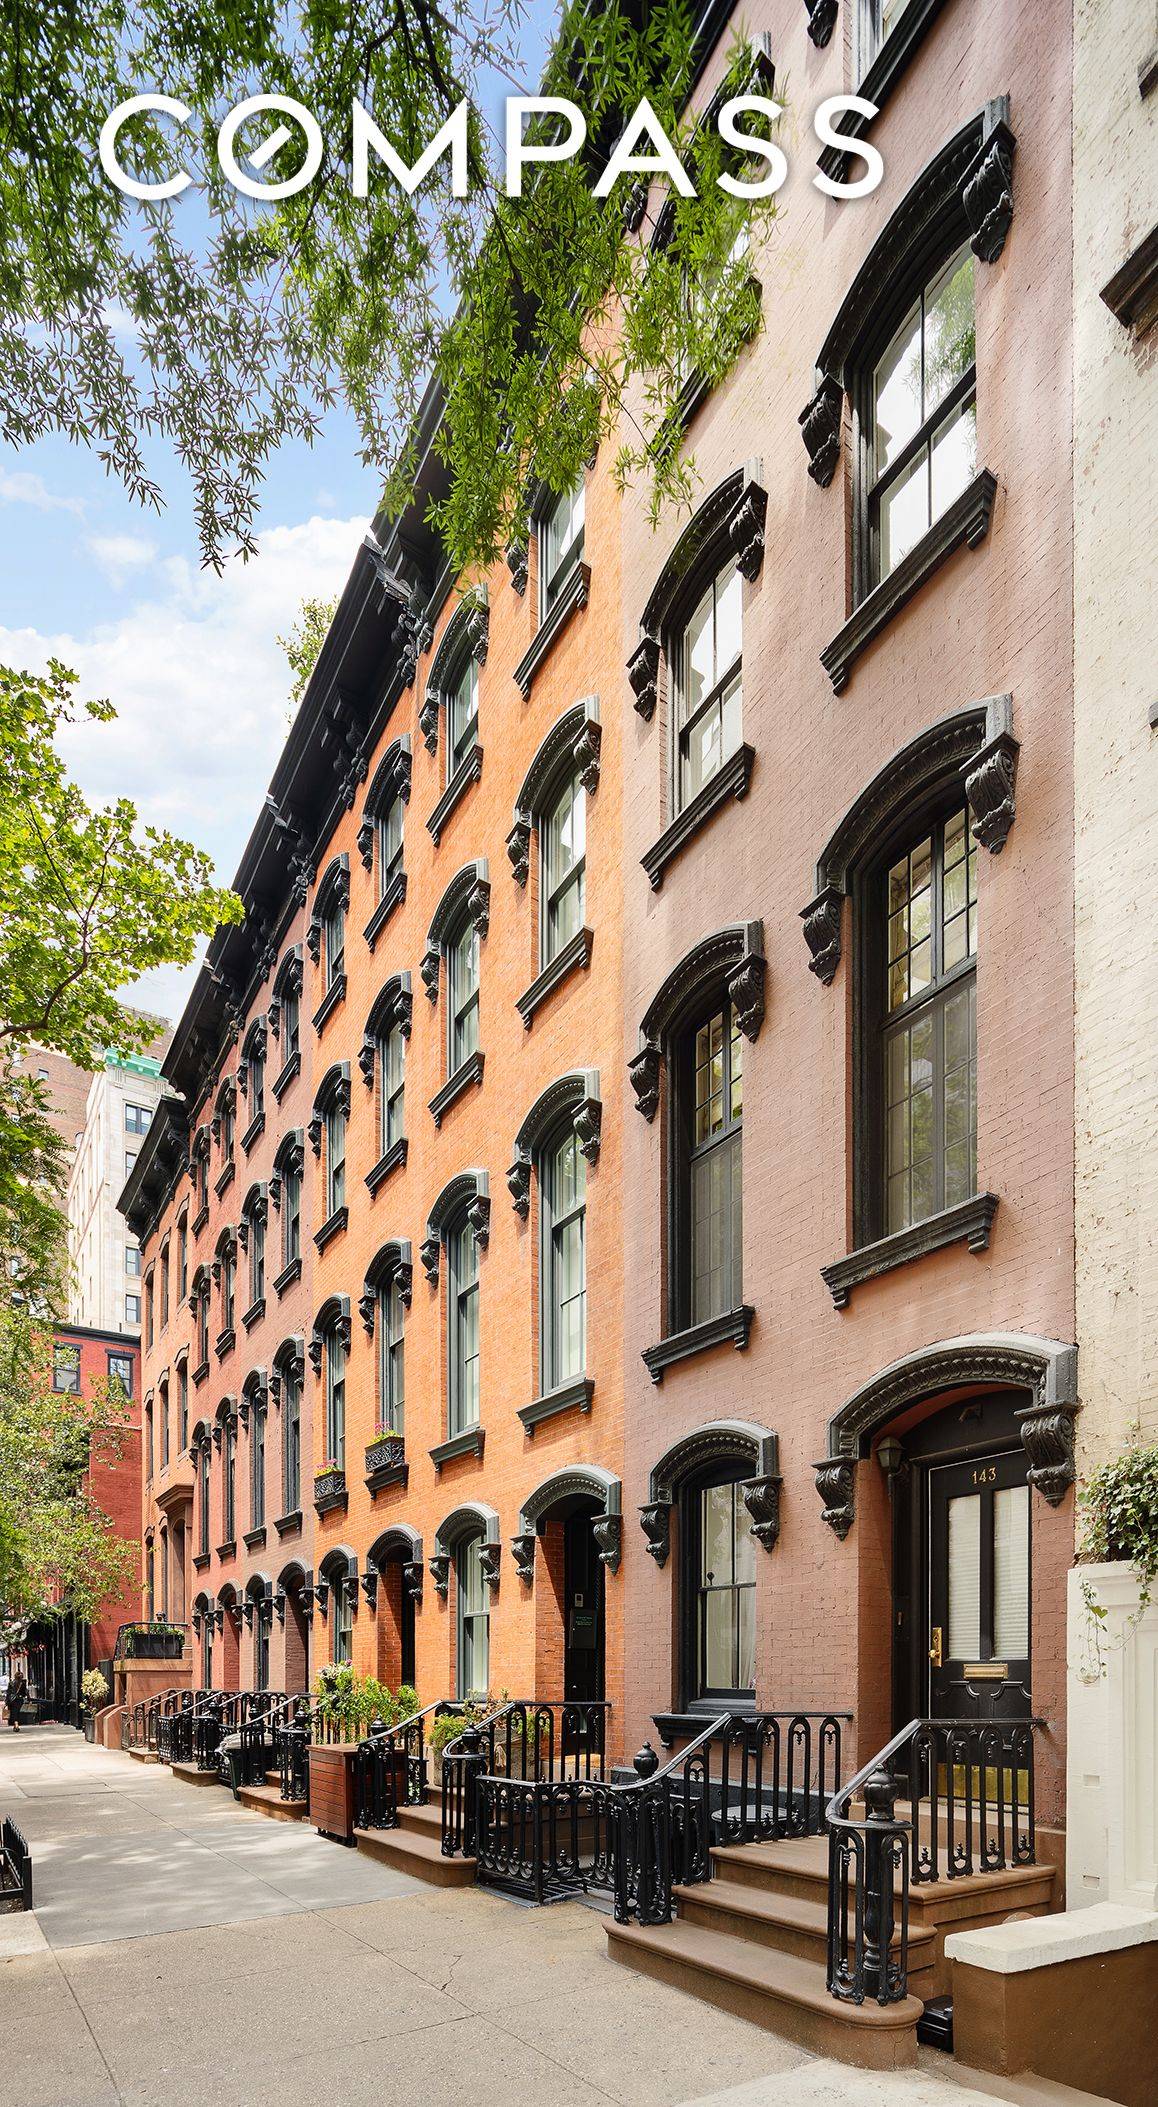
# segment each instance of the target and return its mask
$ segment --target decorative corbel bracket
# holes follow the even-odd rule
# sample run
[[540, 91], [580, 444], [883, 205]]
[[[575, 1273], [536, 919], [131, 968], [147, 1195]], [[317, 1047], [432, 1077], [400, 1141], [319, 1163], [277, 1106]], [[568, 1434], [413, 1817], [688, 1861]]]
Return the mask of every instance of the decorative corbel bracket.
[[450, 1553], [441, 1552], [433, 1554], [429, 1561], [429, 1568], [436, 1592], [444, 1600], [448, 1598], [451, 1561]]
[[520, 1580], [529, 1585], [533, 1583], [537, 1537], [534, 1530], [511, 1537], [511, 1546], [516, 1572]]
[[640, 1524], [647, 1541], [648, 1552], [661, 1568], [666, 1564], [670, 1547], [670, 1527], [671, 1507], [669, 1502], [662, 1501], [641, 1506], [639, 1510]]
[[855, 1465], [850, 1459], [826, 1459], [815, 1465], [817, 1491], [823, 1503], [823, 1519], [842, 1541], [847, 1537], [854, 1518]]
[[618, 1512], [593, 1516], [592, 1521], [592, 1533], [601, 1563], [612, 1573], [617, 1573], [620, 1564], [622, 1549], [622, 1515]]

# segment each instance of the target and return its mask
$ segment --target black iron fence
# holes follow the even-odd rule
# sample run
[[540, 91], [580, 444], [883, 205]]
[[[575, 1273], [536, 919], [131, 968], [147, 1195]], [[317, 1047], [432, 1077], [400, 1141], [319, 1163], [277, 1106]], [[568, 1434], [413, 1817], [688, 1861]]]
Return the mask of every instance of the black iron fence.
[[913, 1887], [1035, 1864], [1034, 1738], [1044, 1721], [968, 1722], [950, 1719], [914, 1719], [827, 1804], [829, 1853], [827, 1982], [830, 1993], [842, 2001], [891, 2003], [907, 1996], [910, 1901]]
[[692, 1742], [662, 1766], [649, 1746], [635, 1759], [636, 1778], [618, 1784], [604, 1777], [606, 1706], [535, 1706], [557, 1726], [557, 1741], [542, 1727], [520, 1775], [492, 1762], [467, 1729], [451, 1786], [444, 1765], [444, 1848], [474, 1849], [480, 1881], [541, 1901], [594, 1888], [611, 1892], [617, 1919], [653, 1924], [671, 1920], [674, 1888], [710, 1878], [712, 1846], [821, 1834], [828, 1799], [841, 1782], [841, 1729], [848, 1715], [806, 1713], [718, 1714]]
[[0, 1825], [0, 1898], [7, 1902], [14, 1902], [26, 1912], [33, 1908], [32, 1880], [32, 1861], [28, 1846], [22, 1833], [10, 1818], [5, 1818]]
[[362, 1828], [392, 1828], [398, 1825], [400, 1807], [426, 1805], [429, 1795], [427, 1726], [434, 1718], [462, 1716], [464, 1707], [453, 1701], [439, 1700], [391, 1727], [375, 1722], [359, 1745], [355, 1759], [355, 1826]]

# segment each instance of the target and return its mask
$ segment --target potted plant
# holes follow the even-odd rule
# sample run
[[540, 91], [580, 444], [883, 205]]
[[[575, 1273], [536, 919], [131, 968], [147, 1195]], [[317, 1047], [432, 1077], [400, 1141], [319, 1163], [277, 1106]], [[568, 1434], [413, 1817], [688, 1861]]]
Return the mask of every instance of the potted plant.
[[95, 1715], [107, 1704], [109, 1697], [109, 1686], [103, 1674], [95, 1668], [85, 1671], [81, 1681], [81, 1695], [84, 1718], [83, 1724], [86, 1741], [91, 1742], [95, 1741]]
[[346, 1498], [346, 1483], [344, 1467], [337, 1459], [330, 1457], [316, 1470], [314, 1478], [314, 1505], [322, 1512]]
[[[1078, 1558], [1083, 1565], [1131, 1567], [1130, 1584], [1136, 1598], [1114, 1643], [1121, 1645], [1144, 1618], [1158, 1589], [1158, 1444], [1133, 1446], [1093, 1474], [1078, 1496], [1087, 1523]], [[1104, 1640], [1110, 1614], [1099, 1594], [1101, 1575], [1082, 1578], [1081, 1593], [1087, 1615], [1087, 1657], [1080, 1672], [1085, 1681], [1096, 1680], [1106, 1672]]]

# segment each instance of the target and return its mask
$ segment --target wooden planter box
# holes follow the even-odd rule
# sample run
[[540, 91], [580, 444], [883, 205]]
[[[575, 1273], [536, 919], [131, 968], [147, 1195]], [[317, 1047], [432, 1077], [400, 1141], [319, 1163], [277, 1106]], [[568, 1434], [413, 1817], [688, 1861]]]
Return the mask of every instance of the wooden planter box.
[[310, 1817], [319, 1832], [348, 1844], [353, 1842], [354, 1816], [354, 1763], [356, 1743], [312, 1745], [309, 1752]]

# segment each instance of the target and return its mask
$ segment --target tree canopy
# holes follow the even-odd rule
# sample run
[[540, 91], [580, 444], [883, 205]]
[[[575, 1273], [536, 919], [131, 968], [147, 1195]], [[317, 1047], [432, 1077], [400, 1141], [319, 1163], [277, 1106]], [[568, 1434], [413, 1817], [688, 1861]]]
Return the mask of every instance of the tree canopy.
[[[685, 0], [569, 6], [540, 85], [580, 101], [588, 129], [587, 157], [529, 170], [523, 197], [505, 196], [499, 132], [487, 119], [500, 87], [536, 88], [518, 73], [523, 0], [473, 0], [446, 11], [434, 0], [304, 0], [287, 11], [266, 0], [188, 9], [166, 0], [91, 0], [82, 8], [9, 0], [0, 64], [6, 147], [0, 163], [0, 432], [15, 447], [54, 431], [91, 448], [142, 504], [160, 505], [163, 494], [149, 466], [149, 439], [167, 440], [191, 478], [204, 561], [253, 550], [263, 467], [283, 440], [312, 438], [328, 405], [345, 397], [392, 511], [402, 506], [414, 461], [416, 411], [431, 374], [442, 380], [446, 407], [440, 440], [451, 474], [438, 522], [457, 566], [493, 557], [512, 530], [530, 475], [563, 489], [600, 438], [615, 434], [619, 474], [646, 476], [654, 509], [688, 489], [676, 397], [692, 365], [717, 378], [758, 323], [758, 307], [738, 250], [739, 217], [774, 208], [738, 204], [714, 184], [726, 150], [684, 114], [694, 64], [691, 16]], [[317, 118], [324, 148], [317, 178], [293, 197], [255, 202], [235, 189], [217, 159], [217, 129], [224, 113], [255, 92], [291, 95]], [[631, 180], [596, 199], [591, 182], [642, 96], [698, 175], [697, 198], [678, 198], [661, 246], [624, 236]], [[366, 198], [354, 194], [351, 113], [356, 99], [411, 168], [461, 100], [471, 103], [469, 196], [453, 197], [448, 158], [439, 159], [412, 198], [373, 155]], [[103, 173], [95, 148], [105, 118], [129, 96], [158, 87], [190, 107], [184, 126], [131, 118], [118, 143], [122, 164], [137, 180], [163, 180], [183, 165], [195, 180], [181, 197], [131, 201]], [[263, 174], [284, 181], [302, 165], [303, 139], [291, 124]], [[543, 117], [538, 137], [557, 137], [558, 118]], [[242, 127], [237, 153], [266, 134]]]

